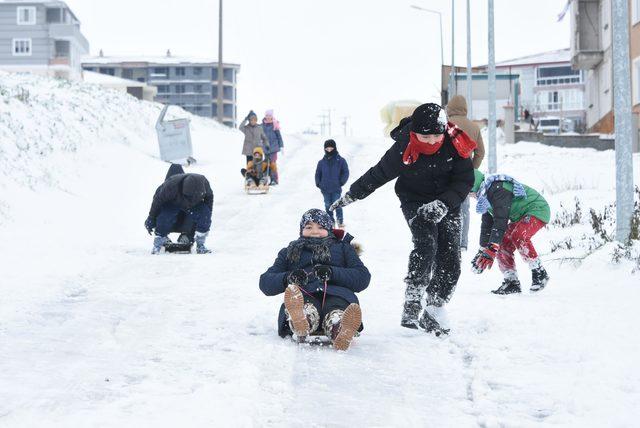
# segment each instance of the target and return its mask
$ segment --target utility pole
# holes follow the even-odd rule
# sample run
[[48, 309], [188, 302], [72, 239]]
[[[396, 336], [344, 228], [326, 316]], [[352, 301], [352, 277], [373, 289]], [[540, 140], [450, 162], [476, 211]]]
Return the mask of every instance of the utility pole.
[[332, 109], [330, 109], [330, 108], [325, 110], [325, 113], [323, 113], [323, 121], [324, 121], [326, 117], [326, 126], [328, 130], [328, 135], [331, 136], [332, 134], [332, 124], [331, 115]]
[[497, 172], [496, 126], [496, 79], [495, 56], [494, 18], [494, 0], [488, 0], [488, 81], [489, 103], [488, 132], [489, 142], [488, 153], [489, 173], [493, 174]]
[[631, 87], [629, 49], [629, 8], [627, 0], [613, 0], [612, 7], [612, 16], [613, 44], [612, 48], [613, 66], [615, 137], [616, 180], [616, 239], [623, 243], [628, 240], [630, 233], [634, 191], [632, 154], [633, 138], [633, 132], [631, 98]]
[[224, 85], [223, 52], [223, 0], [219, 0], [219, 32], [218, 55], [218, 69], [217, 76], [218, 74], [217, 85], [217, 119], [219, 123], [224, 124], [224, 98], [223, 100]]
[[[452, 54], [452, 61], [451, 59], [452, 68], [453, 88], [454, 88], [453, 95], [457, 94], [457, 81], [455, 78], [456, 71], [455, 68], [455, 0], [451, 0], [451, 15], [452, 13], [451, 22], [451, 32], [452, 44], [451, 48]], [[451, 94], [449, 98], [451, 98]]]
[[344, 116], [343, 119], [342, 123], [343, 127], [343, 133], [345, 137], [348, 136], [348, 121], [350, 117], [348, 116]]
[[467, 65], [466, 82], [467, 86], [466, 90], [467, 106], [467, 114], [469, 119], [472, 120], [473, 118], [472, 86], [473, 82], [472, 77], [471, 49], [471, 21], [470, 17], [471, 13], [470, 4], [470, 0], [466, 0], [466, 14], [467, 12], [466, 21], [467, 29], [466, 33], [467, 39]]

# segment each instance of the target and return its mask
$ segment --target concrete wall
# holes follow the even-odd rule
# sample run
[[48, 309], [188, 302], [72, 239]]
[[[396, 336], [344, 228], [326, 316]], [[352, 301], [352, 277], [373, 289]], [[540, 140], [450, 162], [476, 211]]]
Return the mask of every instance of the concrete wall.
[[592, 148], [598, 150], [614, 150], [614, 139], [601, 139], [599, 135], [546, 135], [541, 133], [524, 131], [519, 131], [515, 133], [515, 139], [516, 143], [523, 141], [530, 142], [537, 142], [545, 145], [568, 148]]

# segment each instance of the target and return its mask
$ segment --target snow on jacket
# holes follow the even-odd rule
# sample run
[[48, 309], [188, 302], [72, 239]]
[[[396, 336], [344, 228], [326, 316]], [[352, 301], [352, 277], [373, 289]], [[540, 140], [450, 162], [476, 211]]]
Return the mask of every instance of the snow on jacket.
[[[350, 243], [352, 237], [348, 235], [343, 239], [333, 239], [329, 247], [330, 255], [330, 261], [323, 264], [331, 266], [332, 275], [327, 284], [327, 294], [340, 297], [351, 303], [358, 303], [358, 299], [355, 294], [367, 288], [370, 281], [371, 275], [360, 259], [356, 251]], [[261, 275], [259, 282], [259, 288], [266, 296], [274, 296], [284, 293], [287, 283], [287, 277], [293, 270], [304, 269], [310, 276], [304, 291], [311, 294], [319, 293], [321, 295], [324, 291], [324, 285], [313, 273], [313, 267], [318, 263], [313, 258], [312, 252], [306, 249], [302, 251], [298, 262], [291, 262], [287, 257], [287, 248], [283, 248], [278, 254], [274, 263], [266, 272]], [[278, 320], [279, 334], [283, 337], [287, 321], [284, 311], [284, 305], [282, 305], [280, 311]]]
[[267, 152], [268, 155], [279, 152], [284, 146], [280, 130], [275, 128], [274, 123], [269, 123], [263, 122], [262, 127], [267, 138], [269, 142], [270, 150], [271, 151]]
[[327, 154], [318, 162], [315, 175], [316, 187], [320, 188], [322, 192], [331, 193], [336, 193], [341, 191], [341, 189], [346, 183], [349, 177], [349, 171], [347, 163], [345, 159], [341, 157], [337, 151], [335, 151], [330, 154]]
[[402, 158], [409, 142], [411, 125], [411, 118], [406, 118], [401, 121], [399, 126], [391, 132], [391, 136], [395, 142], [391, 148], [385, 153], [380, 161], [351, 185], [350, 192], [356, 199], [363, 199], [386, 183], [396, 178], [395, 191], [402, 205], [413, 202], [427, 203], [436, 200], [440, 200], [447, 205], [449, 211], [457, 210], [468, 195], [474, 182], [474, 172], [471, 159], [462, 157], [456, 150], [447, 132], [445, 134], [444, 141], [440, 149], [433, 155], [420, 155], [416, 162], [408, 165], [404, 164]]
[[464, 97], [456, 95], [448, 102], [446, 109], [449, 120], [460, 128], [472, 139], [476, 142], [477, 146], [474, 152], [472, 161], [474, 169], [479, 169], [480, 166], [485, 155], [485, 150], [480, 128], [477, 125], [467, 118], [467, 103]]
[[[167, 204], [172, 204], [178, 206], [184, 210], [189, 210], [199, 203], [204, 201], [212, 211], [214, 198], [212, 190], [208, 181], [205, 176], [198, 174], [189, 173], [174, 175], [166, 179], [164, 183], [158, 187], [154, 195], [151, 207], [149, 212], [149, 216], [155, 219], [158, 215], [162, 207]], [[205, 190], [203, 196], [194, 198], [184, 195], [183, 190], [184, 181], [188, 177], [195, 179]]]
[[267, 154], [269, 151], [269, 141], [261, 125], [252, 125], [248, 123], [248, 119], [244, 119], [239, 127], [239, 130], [244, 133], [245, 137], [242, 152], [243, 155], [248, 156], [252, 155], [254, 148], [258, 147], [262, 147]]

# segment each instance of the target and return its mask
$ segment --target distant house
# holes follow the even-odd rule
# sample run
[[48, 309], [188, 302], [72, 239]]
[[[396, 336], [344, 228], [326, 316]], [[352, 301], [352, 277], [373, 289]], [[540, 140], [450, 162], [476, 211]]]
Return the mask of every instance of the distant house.
[[157, 94], [154, 100], [165, 104], [177, 105], [194, 114], [205, 117], [217, 117], [217, 98], [218, 90], [223, 91], [224, 105], [224, 122], [227, 126], [234, 127], [237, 123], [237, 76], [241, 66], [237, 64], [223, 64], [223, 71], [219, 73], [217, 60], [211, 59], [180, 57], [174, 56], [168, 51], [166, 56], [154, 57], [137, 56], [133, 57], [122, 57], [100, 56], [83, 58], [82, 65], [84, 70], [147, 83], [157, 87]]
[[[512, 59], [496, 63], [497, 83], [497, 112], [500, 119], [503, 105], [509, 104], [515, 107], [516, 119], [522, 119], [524, 111], [528, 110], [537, 121], [548, 118], [556, 118], [570, 120], [576, 129], [584, 129], [586, 120], [584, 73], [579, 70], [573, 70], [571, 64], [571, 51], [567, 48]], [[487, 98], [487, 65], [474, 68], [473, 80], [474, 84], [474, 103], [481, 104], [474, 111], [474, 119], [486, 118], [487, 111], [485, 106]], [[456, 93], [466, 95], [465, 71], [457, 68], [455, 76], [458, 87]], [[453, 85], [454, 91], [457, 85]]]
[[15, 72], [29, 72], [67, 79], [81, 79], [81, 58], [89, 53], [89, 43], [80, 31], [80, 22], [64, 1], [8, 1], [0, 2], [0, 69]]
[[[612, 0], [574, 0], [571, 4], [571, 60], [574, 68], [582, 70], [586, 76], [586, 95], [587, 127], [590, 131], [609, 134], [614, 132], [612, 38]], [[634, 112], [640, 112], [640, 0], [629, 0], [630, 34], [630, 50], [632, 97], [632, 101]]]

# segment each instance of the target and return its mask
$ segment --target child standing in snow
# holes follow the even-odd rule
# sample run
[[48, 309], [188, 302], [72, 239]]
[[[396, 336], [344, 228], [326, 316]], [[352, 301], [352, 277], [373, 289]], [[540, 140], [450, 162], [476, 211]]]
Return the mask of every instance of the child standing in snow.
[[284, 149], [283, 141], [280, 129], [280, 122], [274, 117], [273, 110], [266, 110], [262, 123], [263, 130], [268, 139], [270, 149], [267, 154], [267, 158], [271, 166], [271, 185], [277, 185], [279, 181], [278, 171], [276, 166], [279, 152]]
[[[401, 321], [403, 327], [422, 330], [438, 336], [449, 331], [439, 324], [446, 321], [444, 306], [451, 298], [460, 275], [460, 206], [473, 186], [473, 168], [470, 156], [476, 145], [462, 130], [447, 120], [446, 114], [439, 105], [428, 103], [417, 107], [411, 117], [404, 118], [391, 133], [394, 143], [377, 164], [352, 184], [348, 192], [329, 208], [335, 209], [365, 198], [389, 181], [397, 179], [394, 189], [401, 203], [401, 208], [411, 232], [414, 247], [409, 256], [408, 274], [405, 280], [405, 300]], [[426, 304], [423, 312], [422, 301], [424, 297]]]
[[[321, 190], [324, 200], [325, 208], [330, 216], [333, 217], [333, 212], [329, 210], [330, 206], [341, 197], [342, 188], [346, 183], [349, 177], [349, 170], [346, 160], [340, 156], [337, 150], [336, 143], [332, 138], [324, 142], [325, 156], [318, 162], [315, 177], [316, 186]], [[344, 220], [342, 207], [336, 210], [337, 219], [339, 228], [344, 228]]]
[[355, 293], [362, 291], [370, 284], [370, 273], [361, 261], [355, 248], [351, 244], [352, 237], [340, 230], [333, 230], [333, 221], [326, 212], [318, 209], [312, 209], [303, 214], [300, 224], [300, 237], [279, 252], [274, 264], [260, 277], [259, 286], [262, 292], [269, 297], [284, 293], [284, 303], [280, 310], [278, 322], [278, 333], [282, 338], [294, 334], [302, 341], [311, 334], [324, 333], [330, 340], [336, 350], [347, 350], [354, 336], [362, 329], [361, 320], [361, 310]]
[[479, 274], [491, 267], [495, 258], [497, 258], [499, 267], [504, 276], [502, 286], [492, 292], [496, 294], [509, 294], [521, 292], [521, 286], [517, 274], [514, 257], [515, 249], [519, 252], [524, 261], [527, 262], [532, 272], [532, 280], [531, 291], [538, 291], [544, 288], [549, 280], [549, 276], [543, 266], [530, 239], [550, 221], [550, 208], [543, 196], [533, 189], [506, 175], [500, 174], [485, 176], [479, 171], [474, 170], [475, 180], [472, 191], [478, 199], [476, 211], [482, 215], [480, 242], [481, 247], [472, 262], [473, 271]]

